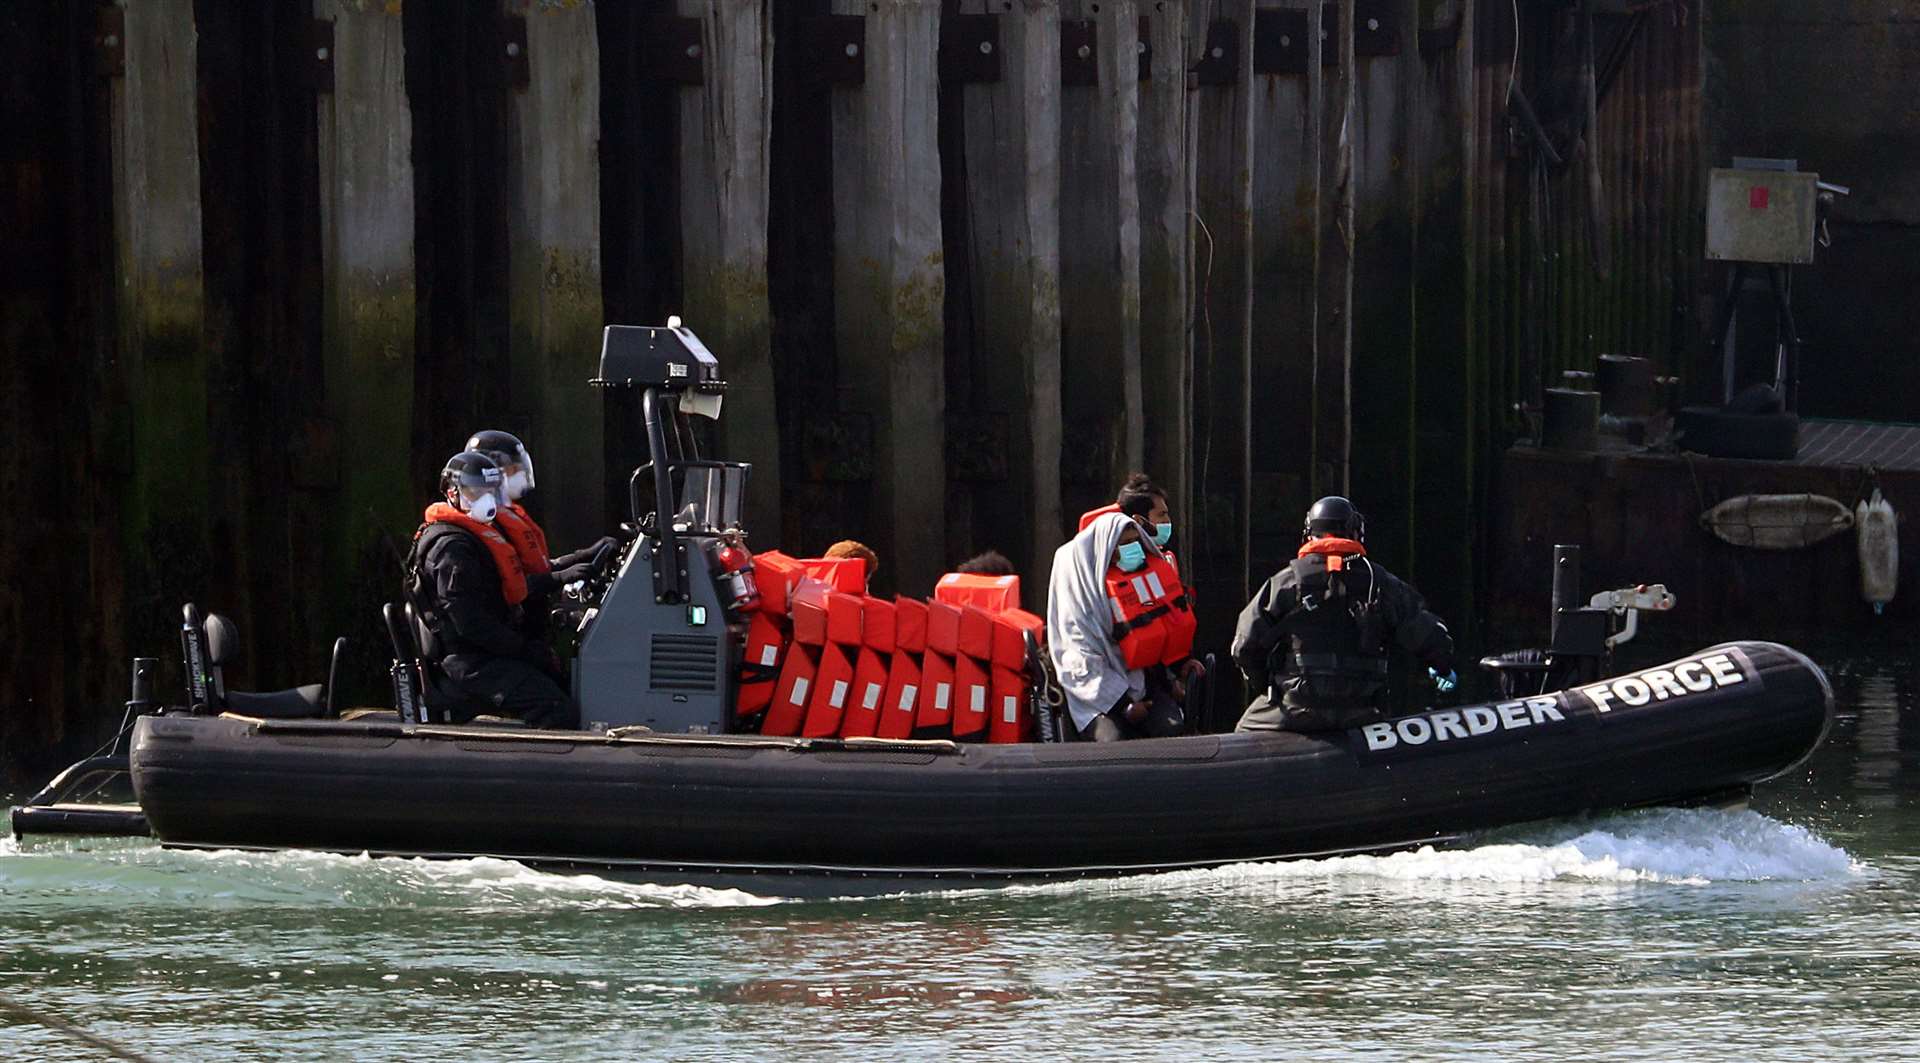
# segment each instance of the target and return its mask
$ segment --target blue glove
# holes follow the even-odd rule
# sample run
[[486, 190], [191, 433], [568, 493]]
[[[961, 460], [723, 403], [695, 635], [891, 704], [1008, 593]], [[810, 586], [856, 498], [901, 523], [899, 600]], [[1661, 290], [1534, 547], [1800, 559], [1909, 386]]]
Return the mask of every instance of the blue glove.
[[1441, 693], [1448, 693], [1453, 691], [1458, 683], [1457, 672], [1452, 670], [1443, 676], [1430, 666], [1428, 671], [1434, 682], [1437, 691]]

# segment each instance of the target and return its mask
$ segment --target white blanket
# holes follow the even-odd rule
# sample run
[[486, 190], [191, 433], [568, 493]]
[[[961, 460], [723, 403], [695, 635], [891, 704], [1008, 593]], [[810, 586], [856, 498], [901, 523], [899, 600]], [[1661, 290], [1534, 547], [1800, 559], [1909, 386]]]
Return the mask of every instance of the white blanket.
[[[1076, 729], [1083, 729], [1127, 694], [1137, 699], [1146, 694], [1143, 672], [1128, 669], [1111, 633], [1114, 621], [1104, 579], [1130, 518], [1117, 512], [1102, 515], [1055, 551], [1047, 601], [1048, 647]], [[1160, 551], [1150, 538], [1141, 537], [1146, 550], [1157, 555]]]

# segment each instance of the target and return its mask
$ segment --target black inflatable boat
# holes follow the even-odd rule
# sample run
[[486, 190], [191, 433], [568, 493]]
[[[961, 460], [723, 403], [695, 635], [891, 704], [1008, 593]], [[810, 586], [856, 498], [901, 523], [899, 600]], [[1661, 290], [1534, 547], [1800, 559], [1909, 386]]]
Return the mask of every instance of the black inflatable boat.
[[310, 849], [437, 857], [492, 855], [532, 863], [686, 877], [720, 874], [794, 874], [912, 880], [993, 879], [1109, 874], [1403, 847], [1493, 826], [1599, 810], [1732, 797], [1799, 764], [1820, 742], [1832, 718], [1832, 692], [1821, 670], [1798, 652], [1769, 642], [1725, 644], [1661, 666], [1542, 696], [1434, 711], [1333, 735], [1263, 734], [1206, 735], [1109, 744], [964, 745], [946, 742], [669, 735], [633, 730], [588, 734], [356, 721], [164, 716], [139, 719], [130, 756], [135, 790], [157, 837], [170, 846]]

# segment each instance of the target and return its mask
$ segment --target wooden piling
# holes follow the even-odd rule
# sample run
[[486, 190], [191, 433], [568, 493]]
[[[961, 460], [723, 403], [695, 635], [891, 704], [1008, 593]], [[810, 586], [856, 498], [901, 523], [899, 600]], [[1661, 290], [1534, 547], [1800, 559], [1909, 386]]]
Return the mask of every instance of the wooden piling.
[[1336, 26], [1324, 26], [1325, 5], [1315, 4], [1311, 20], [1321, 23], [1311, 35], [1324, 54], [1319, 61], [1311, 61], [1312, 76], [1328, 68], [1323, 50], [1332, 48], [1335, 77], [1331, 84], [1323, 74], [1312, 81], [1319, 89], [1315, 112], [1322, 115], [1321, 230], [1318, 259], [1318, 304], [1315, 319], [1313, 494], [1350, 495], [1349, 460], [1352, 437], [1352, 374], [1354, 234], [1354, 90], [1356, 75], [1354, 48], [1355, 0], [1339, 0]]
[[[1249, 425], [1252, 473], [1250, 552], [1253, 580], [1267, 577], [1296, 552], [1299, 518], [1312, 499], [1315, 392], [1315, 313], [1319, 295], [1315, 271], [1321, 207], [1319, 160], [1322, 123], [1311, 92], [1312, 62], [1306, 57], [1293, 72], [1256, 74], [1253, 174], [1252, 327], [1259, 344], [1249, 371], [1262, 414]], [[1283, 48], [1310, 55], [1308, 11], [1299, 5], [1261, 8], [1267, 18], [1284, 17], [1291, 32], [1281, 34]]]
[[1190, 61], [1209, 62], [1218, 75], [1208, 75], [1188, 98], [1193, 109], [1191, 150], [1195, 169], [1196, 256], [1210, 256], [1210, 266], [1196, 261], [1194, 431], [1197, 493], [1193, 550], [1181, 562], [1202, 603], [1200, 645], [1222, 650], [1230, 639], [1232, 620], [1250, 591], [1250, 507], [1252, 502], [1251, 415], [1254, 392], [1251, 376], [1252, 347], [1254, 78], [1252, 68], [1254, 0], [1235, 0], [1217, 5], [1195, 5], [1191, 11]]
[[1188, 26], [1183, 6], [1173, 0], [1142, 0], [1138, 9], [1146, 27], [1147, 75], [1138, 87], [1139, 112], [1135, 159], [1138, 183], [1140, 239], [1140, 351], [1143, 406], [1143, 465], [1168, 492], [1178, 529], [1189, 534], [1195, 509], [1191, 437], [1193, 380], [1188, 341], [1190, 317], [1188, 279], [1191, 261], [1191, 183], [1186, 151]]
[[596, 373], [603, 320], [600, 263], [598, 44], [593, 9], [584, 5], [557, 5], [528, 0], [506, 0], [507, 16], [524, 19], [524, 44], [509, 30], [506, 46], [510, 63], [516, 47], [525, 48], [525, 85], [512, 87], [509, 105], [508, 185], [511, 259], [509, 275], [513, 421], [525, 420], [527, 446], [535, 454], [539, 512], [555, 551], [571, 549], [605, 532], [602, 464], [604, 432], [600, 398], [586, 384]]
[[939, 0], [834, 0], [835, 13], [864, 15], [864, 84], [835, 90], [833, 150], [837, 157], [834, 180], [836, 333], [840, 339], [839, 380], [849, 411], [871, 418], [873, 476], [859, 530], [878, 551], [894, 585], [910, 595], [929, 592], [947, 558], [943, 319], [945, 267], [941, 235], [940, 166], [937, 147]]
[[1063, 487], [1065, 509], [1072, 514], [1109, 502], [1127, 473], [1141, 465], [1143, 422], [1140, 362], [1140, 232], [1135, 150], [1138, 131], [1138, 22], [1133, 0], [1065, 0], [1061, 15], [1076, 32], [1062, 38], [1062, 64], [1076, 71], [1076, 82], [1061, 89], [1061, 323], [1066, 422]]
[[703, 84], [680, 88], [681, 233], [684, 318], [720, 360], [729, 389], [719, 429], [722, 459], [753, 464], [744, 523], [763, 547], [778, 543], [782, 494], [767, 268], [772, 89], [772, 29], [767, 5], [761, 0], [677, 0], [678, 14], [699, 19]]
[[1027, 607], [1044, 611], [1052, 553], [1062, 541], [1072, 515], [1062, 506], [1061, 233], [1061, 101], [1060, 8], [1058, 0], [1022, 0], [992, 16], [999, 28], [1000, 79], [960, 85], [969, 255], [955, 266], [969, 271], [969, 320], [975, 380], [968, 417], [1004, 419], [1005, 479], [984, 481], [972, 492], [973, 547], [1003, 549], [1021, 572]]
[[1484, 372], [1471, 313], [1476, 291], [1473, 198], [1477, 108], [1474, 88], [1475, 0], [1459, 4], [1461, 30], [1453, 49], [1437, 52], [1426, 62], [1416, 122], [1416, 334], [1420, 352], [1414, 374], [1415, 443], [1412, 455], [1413, 513], [1410, 525], [1417, 529], [1408, 570], [1433, 607], [1453, 624], [1456, 638], [1473, 636], [1476, 541], [1481, 419], [1476, 394]]
[[131, 472], [120, 526], [129, 563], [126, 575], [130, 642], [137, 646], [163, 645], [177, 625], [179, 604], [201, 593], [210, 570], [207, 526], [209, 458], [207, 364], [203, 344], [204, 293], [197, 87], [197, 36], [190, 0], [168, 0], [122, 7], [124, 74], [112, 86], [114, 200], [120, 356], [127, 399], [125, 453]]
[[[386, 543], [403, 549], [433, 486], [408, 479], [415, 346], [414, 179], [412, 160], [412, 117], [405, 84], [402, 16], [350, 0], [314, 0], [315, 16], [331, 21], [331, 89], [317, 98], [323, 293], [322, 342], [327, 413], [338, 431], [338, 504], [331, 516], [326, 565], [350, 618], [370, 626], [380, 604], [395, 594], [395, 567]], [[380, 657], [377, 640], [369, 657]]]
[[1414, 330], [1413, 118], [1420, 76], [1419, 0], [1406, 0], [1368, 17], [1385, 17], [1398, 37], [1398, 54], [1357, 60], [1354, 90], [1352, 208], [1354, 214], [1351, 319], [1351, 495], [1368, 517], [1368, 552], [1394, 571], [1407, 571], [1412, 486]]

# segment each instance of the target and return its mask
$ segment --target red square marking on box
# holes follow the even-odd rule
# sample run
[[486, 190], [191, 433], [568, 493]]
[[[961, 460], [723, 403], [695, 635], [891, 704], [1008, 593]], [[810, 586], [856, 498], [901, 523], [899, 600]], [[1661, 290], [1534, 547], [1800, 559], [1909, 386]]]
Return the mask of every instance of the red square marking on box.
[[1767, 209], [1769, 204], [1769, 188], [1762, 186], [1750, 188], [1749, 197], [1750, 209], [1759, 210]]

